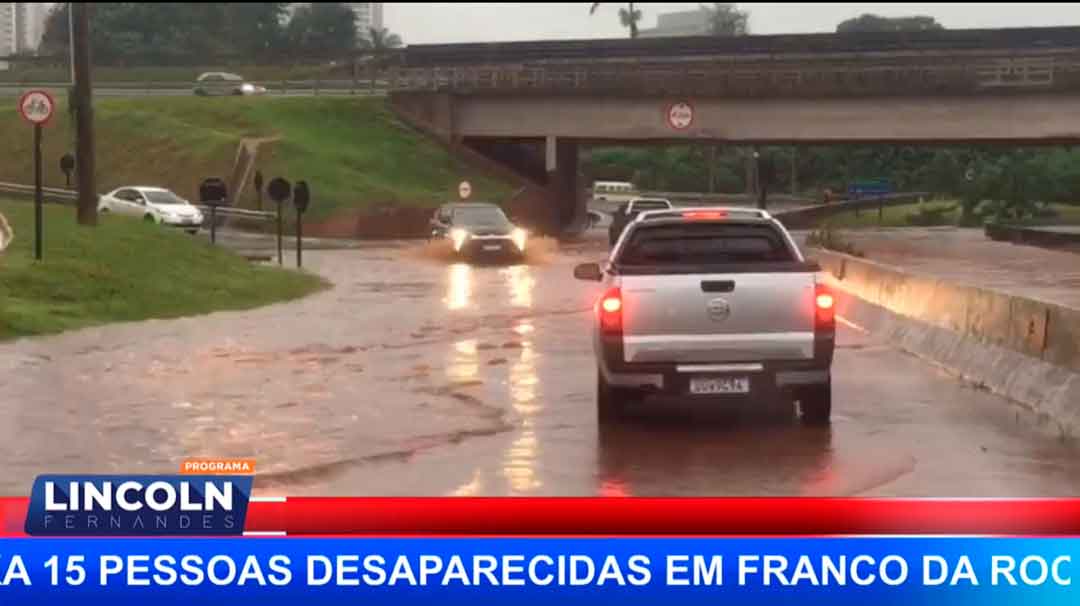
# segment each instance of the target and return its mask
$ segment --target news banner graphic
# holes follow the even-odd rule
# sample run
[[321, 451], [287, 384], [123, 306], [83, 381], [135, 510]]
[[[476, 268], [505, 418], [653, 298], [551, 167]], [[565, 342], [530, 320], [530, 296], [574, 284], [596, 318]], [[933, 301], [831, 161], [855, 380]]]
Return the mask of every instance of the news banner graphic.
[[0, 604], [292, 604], [468, 604], [513, 602], [517, 604], [648, 604], [676, 600], [681, 604], [750, 603], [851, 604], [879, 603], [990, 604], [1075, 604], [1077, 600], [1080, 500], [905, 500], [776, 498], [697, 499], [575, 498], [344, 498], [252, 496], [253, 478], [247, 467], [189, 465], [181, 476], [45, 475], [36, 479], [29, 498], [0, 499]]

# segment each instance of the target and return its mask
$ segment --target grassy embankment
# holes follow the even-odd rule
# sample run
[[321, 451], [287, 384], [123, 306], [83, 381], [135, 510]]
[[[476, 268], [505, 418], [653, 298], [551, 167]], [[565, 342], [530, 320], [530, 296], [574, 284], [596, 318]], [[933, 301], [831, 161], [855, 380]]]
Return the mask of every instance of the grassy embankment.
[[[312, 192], [311, 220], [327, 219], [339, 211], [362, 210], [378, 204], [433, 207], [455, 197], [459, 180], [471, 180], [475, 198], [501, 202], [511, 193], [510, 185], [485, 177], [454, 159], [440, 146], [401, 124], [385, 106], [385, 100], [374, 98], [244, 98], [150, 97], [146, 98], [98, 100], [95, 105], [98, 184], [102, 193], [118, 186], [136, 184], [165, 186], [195, 201], [198, 183], [207, 176], [229, 178], [240, 140], [245, 137], [279, 137], [278, 141], [261, 145], [257, 163], [267, 181], [276, 176], [307, 181]], [[0, 117], [0, 137], [9, 145], [0, 162], [0, 181], [31, 182], [31, 131], [14, 110]], [[64, 100], [58, 98], [59, 111], [43, 136], [46, 186], [64, 187], [64, 177], [59, 168], [59, 158], [72, 147], [71, 123]], [[254, 194], [249, 186], [239, 205], [254, 207]]]
[[0, 211], [12, 223], [16, 236], [11, 248], [0, 254], [0, 340], [21, 336], [47, 334], [110, 322], [186, 316], [227, 309], [244, 309], [303, 296], [325, 286], [318, 276], [253, 264], [200, 238], [130, 218], [111, 217], [94, 229], [76, 226], [73, 208], [48, 205], [45, 214], [44, 262], [33, 260], [33, 206], [24, 202], [0, 201]]
[[[880, 221], [877, 209], [863, 210], [857, 215], [853, 210], [831, 218], [828, 222], [831, 227], [836, 228], [911, 227], [921, 226], [919, 220], [912, 217], [918, 217], [922, 213], [928, 220], [922, 224], [931, 226], [936, 225], [942, 226], [959, 224], [961, 211], [959, 203], [954, 201], [927, 201], [920, 205], [916, 203], [884, 208]], [[1080, 224], [1080, 205], [1051, 204], [1056, 213], [1056, 217], [1040, 219], [1035, 222], [1050, 224]]]

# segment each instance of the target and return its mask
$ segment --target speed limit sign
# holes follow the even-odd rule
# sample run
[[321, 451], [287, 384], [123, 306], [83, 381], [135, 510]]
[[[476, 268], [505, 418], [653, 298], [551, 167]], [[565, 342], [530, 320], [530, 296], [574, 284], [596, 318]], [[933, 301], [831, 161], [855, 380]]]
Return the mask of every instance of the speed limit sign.
[[18, 109], [21, 116], [27, 121], [35, 125], [42, 125], [48, 122], [54, 113], [55, 107], [55, 102], [53, 98], [47, 91], [41, 90], [30, 90], [23, 94], [19, 100]]
[[459, 185], [458, 191], [460, 198], [464, 200], [470, 198], [472, 190], [471, 185], [468, 181], [462, 181]]

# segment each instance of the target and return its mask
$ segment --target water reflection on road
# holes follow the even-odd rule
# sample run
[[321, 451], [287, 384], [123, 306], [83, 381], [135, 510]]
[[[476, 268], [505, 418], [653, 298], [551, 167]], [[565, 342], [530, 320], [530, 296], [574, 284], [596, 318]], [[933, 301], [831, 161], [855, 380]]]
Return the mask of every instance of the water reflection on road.
[[472, 266], [444, 256], [412, 254], [412, 244], [390, 243], [361, 250], [310, 253], [308, 264], [334, 282], [336, 288], [301, 301], [245, 312], [229, 312], [188, 319], [120, 325], [0, 345], [0, 415], [0, 454], [8, 465], [0, 478], [0, 492], [22, 495], [38, 472], [171, 472], [185, 456], [241, 456], [258, 458], [260, 491], [294, 494], [547, 495], [833, 495], [1008, 496], [1071, 495], [1080, 487], [1080, 460], [1075, 450], [1016, 425], [1012, 408], [993, 396], [970, 388], [864, 334], [842, 328], [834, 373], [836, 420], [831, 429], [805, 428], [790, 419], [775, 421], [700, 404], [685, 415], [679, 402], [652, 401], [638, 418], [619, 426], [598, 428], [595, 418], [595, 367], [590, 340], [590, 308], [598, 286], [572, 280], [573, 264], [603, 256], [603, 240], [557, 249], [552, 245], [526, 266]]

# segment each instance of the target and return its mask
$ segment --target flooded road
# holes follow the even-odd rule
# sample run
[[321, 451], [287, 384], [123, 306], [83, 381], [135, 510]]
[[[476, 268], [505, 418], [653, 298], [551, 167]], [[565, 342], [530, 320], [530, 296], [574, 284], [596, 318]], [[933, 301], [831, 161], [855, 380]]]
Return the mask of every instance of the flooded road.
[[25, 495], [37, 473], [173, 473], [183, 457], [252, 457], [258, 460], [257, 492], [268, 493], [346, 495], [809, 495], [1024, 496], [1075, 495], [1080, 487], [1079, 451], [1027, 428], [1014, 407], [990, 394], [972, 388], [852, 327], [841, 326], [834, 370], [834, 424], [828, 429], [802, 427], [793, 420], [771, 421], [744, 414], [667, 415], [671, 402], [653, 402], [636, 421], [600, 432], [595, 421], [595, 368], [588, 331], [595, 286], [572, 279], [572, 265], [604, 256], [602, 240], [570, 247], [547, 244], [523, 266], [469, 267], [419, 244], [394, 243], [344, 251], [312, 251], [304, 261], [335, 283], [335, 288], [303, 300], [247, 312], [225, 312], [201, 317], [110, 326], [0, 345], [0, 454], [7, 465], [0, 477], [0, 494]]

